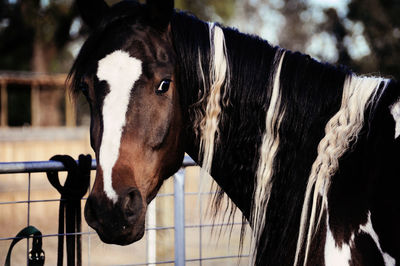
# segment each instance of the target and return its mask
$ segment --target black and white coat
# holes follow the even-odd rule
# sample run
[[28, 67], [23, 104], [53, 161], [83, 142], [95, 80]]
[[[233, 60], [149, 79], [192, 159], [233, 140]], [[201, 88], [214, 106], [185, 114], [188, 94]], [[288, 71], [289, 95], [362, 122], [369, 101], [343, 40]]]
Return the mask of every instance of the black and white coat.
[[[342, 66], [338, 67], [319, 62], [306, 55], [271, 46], [265, 41], [216, 24], [207, 24], [184, 14], [176, 13], [172, 22], [172, 31], [179, 60], [180, 87], [188, 90], [181, 93], [187, 97], [197, 95], [189, 107], [190, 126], [194, 125], [195, 136], [189, 140], [199, 144], [188, 152], [204, 166], [252, 224], [253, 235], [252, 248], [254, 265], [398, 265], [400, 261], [399, 223], [400, 215], [400, 196], [398, 192], [400, 181], [400, 115], [400, 85], [394, 80], [374, 77], [358, 76]], [[193, 64], [187, 65], [188, 57]]]
[[[400, 265], [400, 259], [400, 180], [400, 84], [394, 80], [374, 77], [358, 76], [346, 68], [319, 62], [306, 55], [272, 46], [263, 40], [214, 23], [206, 23], [186, 13], [174, 11], [168, 26], [174, 50], [175, 73], [185, 131], [185, 149], [215, 180], [250, 222], [252, 229], [252, 265]], [[140, 30], [145, 7], [133, 1], [125, 1], [111, 8], [109, 21], [103, 21], [86, 43], [75, 64], [72, 73], [76, 88], [89, 67], [86, 63], [96, 57], [96, 50], [100, 43], [104, 50], [110, 50], [113, 41], [123, 47], [130, 43], [129, 23], [135, 23], [135, 31]], [[131, 53], [120, 50], [110, 53], [131, 61]], [[132, 42], [146, 52], [152, 52], [145, 40]], [[100, 59], [92, 71], [98, 74], [105, 61]], [[111, 38], [113, 32], [118, 32], [118, 38]], [[110, 176], [106, 185], [112, 189]], [[110, 48], [102, 42], [110, 41]], [[216, 205], [221, 201], [217, 194]], [[115, 196], [110, 188], [109, 196]], [[122, 64], [120, 59], [113, 64]], [[107, 63], [107, 69], [113, 67]]]

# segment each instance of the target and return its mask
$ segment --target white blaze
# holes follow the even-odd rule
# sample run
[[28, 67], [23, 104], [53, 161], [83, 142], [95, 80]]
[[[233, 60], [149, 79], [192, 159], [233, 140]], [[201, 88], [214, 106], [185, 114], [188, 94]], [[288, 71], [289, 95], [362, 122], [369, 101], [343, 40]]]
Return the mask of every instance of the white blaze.
[[122, 133], [126, 120], [126, 114], [128, 107], [130, 97], [130, 93], [135, 83], [139, 78], [142, 73], [142, 62], [139, 60], [130, 56], [129, 53], [119, 50], [117, 50], [103, 58], [98, 63], [97, 77], [101, 81], [106, 81], [109, 86], [109, 92], [105, 97], [102, 110], [103, 120], [103, 134], [100, 148], [99, 163], [103, 172], [103, 182], [105, 194], [115, 203], [118, 197], [112, 186], [112, 170], [119, 156], [119, 151]]

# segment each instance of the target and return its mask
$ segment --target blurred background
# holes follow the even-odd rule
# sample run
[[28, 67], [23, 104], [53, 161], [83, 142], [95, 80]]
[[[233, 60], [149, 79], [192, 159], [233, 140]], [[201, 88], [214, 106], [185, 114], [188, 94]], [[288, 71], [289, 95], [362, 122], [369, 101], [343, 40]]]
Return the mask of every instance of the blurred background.
[[[207, 0], [176, 0], [176, 8], [184, 10], [188, 10], [205, 20], [222, 22], [224, 25], [236, 27], [243, 32], [260, 35], [274, 45], [307, 53], [323, 61], [350, 66], [355, 72], [381, 74], [387, 76], [397, 76], [399, 72], [400, 40], [400, 1], [396, 0], [223, 0], [216, 1]], [[79, 101], [75, 107], [71, 106], [63, 91], [65, 75], [69, 70], [74, 58], [88, 33], [88, 29], [81, 23], [73, 0], [0, 0], [0, 69], [1, 99], [1, 127], [35, 127], [84, 126], [88, 124], [88, 111], [84, 101]], [[108, 0], [109, 5], [118, 1]]]
[[[0, 0], [0, 162], [13, 161], [46, 160], [56, 154], [68, 154], [76, 158], [81, 153], [93, 153], [89, 144], [89, 113], [87, 104], [81, 98], [73, 105], [65, 88], [65, 80], [72, 63], [88, 33], [88, 28], [81, 22], [73, 0]], [[309, 54], [322, 61], [346, 65], [358, 73], [381, 75], [388, 77], [398, 77], [400, 73], [400, 0], [394, 0], [180, 0], [176, 0], [175, 5], [178, 9], [187, 10], [204, 20], [220, 22], [225, 25], [237, 28], [242, 32], [259, 35], [275, 45]], [[1, 204], [0, 209], [0, 238], [13, 236], [24, 226], [26, 219], [25, 205]], [[0, 180], [0, 202], [26, 200], [26, 175], [8, 176], [1, 175]], [[124, 264], [131, 261], [132, 256], [143, 257], [143, 243], [132, 248], [108, 247], [95, 238], [92, 247], [83, 246], [87, 250], [93, 249], [93, 254], [112, 252], [111, 262]], [[193, 198], [187, 201], [187, 224], [197, 224], [204, 210], [197, 210], [199, 200], [197, 170], [191, 170], [193, 178], [186, 183], [187, 191], [191, 191]], [[48, 216], [57, 215], [57, 204], [49, 203], [36, 207], [32, 220], [47, 233], [57, 233], [55, 219], [49, 220]], [[32, 180], [32, 193], [34, 200], [59, 198], [43, 174]], [[219, 247], [208, 243], [215, 243], [215, 239], [205, 243], [205, 252], [216, 255], [221, 250], [229, 249], [229, 254], [237, 254], [238, 246], [228, 239], [220, 238]], [[189, 245], [196, 246], [199, 228], [188, 229], [187, 236]], [[157, 253], [157, 257], [166, 260], [173, 258], [173, 248], [165, 243], [164, 252]], [[162, 201], [157, 200], [157, 214], [168, 213], [168, 201], [165, 197]], [[0, 264], [9, 246], [9, 241], [0, 241]], [[157, 234], [158, 243], [171, 238], [172, 233], [167, 230]], [[171, 226], [173, 218], [163, 218], [157, 219], [157, 226]], [[235, 227], [230, 236], [237, 242], [240, 229]], [[161, 191], [168, 194], [172, 189], [171, 181]], [[109, 263], [100, 256], [100, 260], [91, 264], [100, 265]], [[129, 249], [129, 259], [121, 257]], [[57, 242], [46, 242], [54, 248]], [[247, 264], [245, 258], [238, 264]], [[198, 256], [187, 253], [189, 258]], [[109, 4], [119, 1], [109, 0]], [[55, 258], [50, 258], [50, 266]], [[219, 265], [214, 261], [211, 265]]]

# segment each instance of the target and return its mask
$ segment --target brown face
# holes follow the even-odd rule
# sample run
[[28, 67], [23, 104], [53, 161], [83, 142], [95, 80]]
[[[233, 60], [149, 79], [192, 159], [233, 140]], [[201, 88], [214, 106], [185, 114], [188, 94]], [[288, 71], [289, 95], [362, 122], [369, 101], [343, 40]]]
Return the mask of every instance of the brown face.
[[174, 67], [174, 54], [168, 30], [162, 33], [145, 27], [136, 27], [130, 35], [132, 39], [127, 40], [127, 44], [99, 57], [97, 68], [92, 75], [88, 75], [84, 78], [87, 97], [91, 107], [91, 140], [98, 164], [95, 183], [85, 206], [85, 216], [88, 224], [96, 230], [102, 240], [107, 243], [125, 245], [141, 239], [144, 233], [146, 207], [155, 196], [163, 181], [179, 169], [184, 155], [181, 138], [182, 119], [178, 92], [175, 86]]

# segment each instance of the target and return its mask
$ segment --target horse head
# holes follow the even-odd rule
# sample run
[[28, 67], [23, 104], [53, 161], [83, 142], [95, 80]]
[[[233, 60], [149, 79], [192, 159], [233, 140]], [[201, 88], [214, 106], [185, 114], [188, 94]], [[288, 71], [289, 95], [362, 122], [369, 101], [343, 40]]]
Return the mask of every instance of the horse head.
[[98, 163], [95, 181], [85, 207], [85, 217], [89, 225], [94, 228], [104, 242], [125, 245], [141, 239], [144, 233], [145, 215], [147, 206], [154, 197], [165, 179], [175, 173], [180, 167], [184, 153], [182, 139], [183, 122], [180, 101], [175, 82], [175, 54], [170, 37], [169, 22], [173, 13], [173, 0], [148, 0], [146, 4], [140, 4], [135, 1], [123, 1], [109, 8], [103, 0], [80, 0], [78, 4], [82, 18], [92, 31], [80, 52], [71, 71], [71, 81], [76, 92], [81, 91], [87, 98], [91, 111], [91, 145], [95, 152]]

